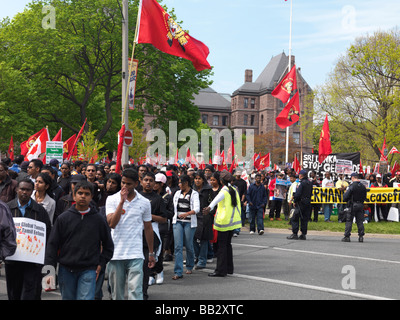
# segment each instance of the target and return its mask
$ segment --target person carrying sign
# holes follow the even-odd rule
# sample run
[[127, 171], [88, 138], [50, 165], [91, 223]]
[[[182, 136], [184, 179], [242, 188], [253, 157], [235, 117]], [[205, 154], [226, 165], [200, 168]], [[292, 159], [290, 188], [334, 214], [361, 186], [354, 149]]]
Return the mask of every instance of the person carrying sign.
[[359, 242], [363, 242], [364, 232], [364, 223], [363, 225], [364, 215], [363, 206], [367, 196], [367, 190], [363, 184], [359, 180], [357, 173], [352, 173], [351, 176], [352, 183], [344, 194], [343, 199], [347, 203], [347, 207], [345, 210], [346, 221], [344, 238], [341, 240], [344, 242], [350, 242], [350, 238], [354, 216], [356, 219], [357, 226], [358, 228]]
[[[42, 288], [42, 270], [43, 264], [20, 261], [6, 260], [5, 264], [7, 287], [7, 292], [9, 300], [40, 300]], [[51, 223], [48, 214], [44, 208], [31, 198], [34, 188], [34, 184], [31, 179], [27, 178], [20, 181], [17, 187], [17, 197], [13, 200], [7, 203], [14, 218], [22, 217], [42, 222], [46, 225], [46, 240], [49, 237], [51, 229]]]

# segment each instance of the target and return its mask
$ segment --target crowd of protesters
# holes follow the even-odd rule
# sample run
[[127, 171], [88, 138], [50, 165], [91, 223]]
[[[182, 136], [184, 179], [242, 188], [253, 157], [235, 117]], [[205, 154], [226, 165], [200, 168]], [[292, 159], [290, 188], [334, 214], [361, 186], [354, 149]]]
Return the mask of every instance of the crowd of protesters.
[[[48, 289], [52, 289], [51, 283], [59, 286], [63, 299], [103, 299], [103, 281], [107, 281], [110, 298], [114, 300], [124, 299], [126, 283], [128, 287], [128, 299], [148, 299], [148, 286], [162, 284], [164, 280], [164, 262], [174, 261], [173, 281], [188, 276], [195, 270], [203, 269], [217, 257], [217, 265], [210, 277], [222, 277], [233, 273], [233, 264], [231, 238], [239, 235], [247, 220], [252, 234], [264, 235], [264, 220], [267, 213], [269, 221], [282, 220], [281, 216], [290, 223], [290, 214], [299, 180], [294, 170], [287, 167], [284, 171], [255, 171], [243, 174], [242, 169], [237, 169], [231, 174], [227, 171], [217, 171], [213, 165], [207, 165], [204, 170], [187, 166], [166, 165], [158, 168], [150, 165], [124, 165], [118, 174], [116, 163], [90, 164], [80, 161], [60, 163], [53, 158], [48, 165], [37, 159], [23, 162], [23, 157], [17, 157], [13, 163], [7, 158], [0, 163], [0, 213], [2, 232], [0, 248], [0, 261], [12, 255], [16, 248], [16, 234], [11, 217], [24, 217], [40, 221], [46, 224], [47, 249], [44, 263], [57, 269], [57, 277], [47, 279]], [[8, 299], [13, 300], [40, 299], [43, 283], [42, 265], [19, 261], [5, 260]], [[348, 176], [338, 175], [334, 180], [330, 172], [320, 175], [315, 172], [308, 172], [307, 176], [313, 187], [334, 187], [344, 190], [349, 186]], [[325, 222], [330, 222], [333, 209], [332, 204], [312, 204], [306, 220], [317, 222], [321, 213]], [[361, 178], [369, 181], [368, 187], [387, 187], [400, 182], [400, 171], [394, 178], [372, 174]], [[387, 219], [389, 205], [364, 206], [366, 222], [373, 220], [375, 209], [378, 221]], [[216, 217], [216, 211], [231, 211], [231, 224], [227, 227], [222, 216]], [[275, 197], [278, 190], [277, 180], [289, 181], [284, 188], [284, 197]], [[339, 223], [344, 208], [338, 203]]]

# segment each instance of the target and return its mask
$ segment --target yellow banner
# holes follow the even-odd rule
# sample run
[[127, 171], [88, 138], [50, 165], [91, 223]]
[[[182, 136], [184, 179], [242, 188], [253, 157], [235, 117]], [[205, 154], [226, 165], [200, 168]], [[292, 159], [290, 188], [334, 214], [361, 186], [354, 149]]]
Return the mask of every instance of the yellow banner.
[[[400, 203], [400, 188], [369, 188], [367, 194], [367, 199], [365, 202], [366, 204], [375, 203]], [[344, 203], [343, 198], [344, 192], [336, 188], [313, 188], [313, 194], [311, 199], [311, 203], [316, 204], [323, 204]]]

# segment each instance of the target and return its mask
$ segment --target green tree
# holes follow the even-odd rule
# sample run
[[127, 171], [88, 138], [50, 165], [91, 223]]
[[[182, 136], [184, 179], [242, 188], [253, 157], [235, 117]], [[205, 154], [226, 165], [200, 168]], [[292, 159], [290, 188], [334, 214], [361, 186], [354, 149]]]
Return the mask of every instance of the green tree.
[[385, 137], [389, 146], [400, 144], [400, 138], [397, 133], [400, 127], [400, 103], [399, 98], [400, 76], [400, 66], [398, 62], [400, 58], [400, 33], [397, 29], [389, 32], [377, 32], [372, 35], [358, 38], [354, 43], [340, 59], [324, 85], [317, 90], [315, 103], [321, 113], [329, 115], [331, 130], [331, 138], [335, 147], [334, 151], [338, 152], [346, 150], [359, 151], [370, 160], [375, 161], [379, 160], [381, 148]]
[[[91, 122], [97, 133], [96, 139], [108, 142], [109, 149], [115, 149], [117, 145], [117, 133], [121, 125], [122, 19], [120, 1], [110, 0], [38, 0], [29, 4], [24, 12], [17, 14], [12, 20], [6, 19], [0, 24], [0, 107], [1, 120], [14, 125], [11, 131], [0, 127], [0, 136], [6, 140], [13, 133], [16, 141], [21, 140], [44, 125], [48, 125], [51, 132], [56, 132], [62, 126], [66, 135], [78, 132], [85, 119]], [[209, 78], [210, 70], [197, 73], [189, 61], [162, 53], [150, 45], [136, 45], [135, 58], [139, 60], [139, 69], [137, 82], [136, 99], [137, 110], [130, 113], [130, 120], [142, 119], [145, 111], [160, 118], [154, 124], [166, 128], [169, 120], [176, 120], [188, 127], [197, 128], [199, 115], [198, 111], [191, 101], [194, 93], [210, 84]], [[46, 5], [52, 5], [56, 10], [56, 29], [45, 29], [41, 26], [44, 15], [41, 9]], [[138, 0], [129, 0], [129, 41], [132, 46], [138, 10]]]
[[77, 158], [81, 158], [84, 161], [92, 162], [94, 163], [107, 156], [106, 152], [103, 151], [106, 146], [105, 144], [101, 142], [96, 139], [96, 130], [91, 130], [91, 124], [89, 124], [89, 130], [82, 134], [82, 143], [78, 143], [77, 150]]

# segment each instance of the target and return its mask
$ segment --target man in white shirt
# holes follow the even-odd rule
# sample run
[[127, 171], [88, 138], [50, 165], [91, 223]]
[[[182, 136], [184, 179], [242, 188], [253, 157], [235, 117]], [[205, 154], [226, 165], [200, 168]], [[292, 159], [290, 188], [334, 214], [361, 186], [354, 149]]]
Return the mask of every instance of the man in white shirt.
[[139, 182], [139, 177], [137, 171], [130, 169], [125, 169], [122, 175], [121, 186], [121, 191], [107, 198], [106, 207], [107, 222], [112, 229], [112, 236], [114, 243], [114, 254], [112, 260], [108, 263], [109, 280], [111, 291], [112, 300], [124, 300], [125, 283], [128, 279], [128, 300], [143, 300], [143, 264], [144, 260], [143, 249], [143, 229], [149, 250], [149, 262], [148, 267], [153, 268], [155, 264], [155, 255], [153, 249], [153, 230], [151, 222], [152, 218], [150, 201], [145, 198], [137, 192], [135, 190]]
[[[327, 222], [331, 222], [330, 217], [332, 213], [333, 209], [333, 204], [323, 204], [324, 221]], [[322, 188], [332, 188], [334, 187], [334, 183], [331, 177], [331, 173], [329, 172], [325, 172], [325, 177], [322, 182]]]

